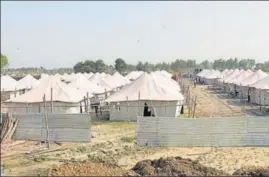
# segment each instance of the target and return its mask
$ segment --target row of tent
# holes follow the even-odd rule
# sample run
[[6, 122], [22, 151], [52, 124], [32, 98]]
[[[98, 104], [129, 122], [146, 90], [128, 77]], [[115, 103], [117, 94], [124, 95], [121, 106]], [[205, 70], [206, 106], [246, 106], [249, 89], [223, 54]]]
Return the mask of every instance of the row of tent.
[[[76, 81], [79, 82], [79, 80], [84, 81], [82, 80], [88, 79], [96, 84], [98, 84], [99, 81], [101, 85], [104, 85], [104, 88], [109, 89], [107, 90], [127, 84], [132, 80], [136, 79], [138, 77], [143, 73], [138, 71], [133, 71], [126, 76], [124, 77], [117, 72], [116, 72], [112, 75], [104, 73], [95, 73], [97, 74], [91, 73], [83, 73], [62, 74], [64, 75], [58, 74], [54, 75], [54, 76], [59, 78], [63, 81], [67, 83]], [[32, 89], [38, 86], [40, 82], [40, 81], [35, 78], [29, 74], [24, 77], [18, 81], [7, 75], [3, 76], [1, 76], [1, 92], [8, 91], [8, 92], [20, 90], [25, 89], [27, 90]], [[41, 74], [41, 78], [48, 76], [50, 76], [46, 74]], [[100, 81], [101, 80], [105, 80], [104, 81]]]
[[238, 97], [244, 99], [248, 99], [249, 102], [261, 105], [269, 105], [269, 74], [264, 72], [260, 70], [252, 71], [254, 70], [246, 70], [240, 69], [230, 70], [226, 69], [222, 72], [217, 70], [206, 70], [206, 69], [197, 74], [197, 75], [200, 82], [211, 85], [215, 84], [222, 88], [226, 92], [230, 93], [231, 92], [238, 93]]
[[[138, 106], [140, 101], [151, 105], [174, 105], [163, 108], [153, 107], [155, 114], [165, 116], [175, 116], [178, 112], [177, 104], [182, 104], [184, 99], [183, 95], [180, 92], [180, 88], [177, 82], [171, 79], [171, 74], [165, 71], [158, 71], [150, 73], [146, 73], [137, 71], [129, 73], [125, 78], [117, 72], [112, 75], [99, 73], [91, 74], [82, 74], [82, 73], [67, 75], [63, 75], [57, 74], [53, 76], [42, 74], [40, 79], [32, 82], [28, 85], [32, 88], [25, 93], [9, 99], [5, 103], [10, 107], [14, 107], [13, 112], [25, 112], [25, 106], [27, 103], [27, 112], [41, 112], [42, 110], [43, 95], [45, 94], [46, 101], [53, 102], [53, 108], [54, 112], [69, 113], [80, 113], [80, 105], [82, 105], [87, 92], [89, 98], [103, 98], [104, 102], [115, 106], [120, 104], [123, 108], [119, 110], [112, 109], [116, 107], [111, 106], [112, 117], [115, 112], [114, 117], [123, 118], [128, 114], [136, 118], [138, 112], [142, 112], [141, 107]], [[125, 108], [133, 104], [133, 109], [123, 109]], [[28, 75], [24, 78], [30, 78]], [[6, 86], [1, 84], [1, 87]]]

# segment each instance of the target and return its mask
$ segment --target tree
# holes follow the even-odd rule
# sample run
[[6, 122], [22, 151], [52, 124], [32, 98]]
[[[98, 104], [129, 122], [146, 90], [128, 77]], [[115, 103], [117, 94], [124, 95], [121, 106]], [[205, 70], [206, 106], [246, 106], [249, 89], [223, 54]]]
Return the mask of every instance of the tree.
[[73, 68], [75, 73], [83, 72], [84, 68], [84, 63], [83, 62], [80, 62], [76, 63], [76, 64]]
[[201, 67], [205, 69], [209, 69], [210, 67], [210, 62], [207, 60], [203, 61], [200, 65]]
[[101, 59], [97, 60], [95, 63], [95, 66], [96, 72], [100, 72], [101, 73], [106, 71], [106, 64], [102, 61], [104, 60], [99, 60]]
[[144, 71], [144, 66], [142, 62], [140, 60], [136, 66], [136, 70], [140, 71]]
[[9, 64], [7, 56], [1, 54], [1, 73], [2, 71], [2, 70], [6, 68], [8, 65]]
[[115, 69], [122, 74], [124, 72], [127, 70], [127, 65], [125, 61], [123, 59], [119, 58], [115, 60]]
[[88, 73], [92, 72], [94, 73], [98, 72], [96, 70], [96, 65], [94, 61], [90, 60], [86, 60], [84, 63], [84, 65], [82, 71]]

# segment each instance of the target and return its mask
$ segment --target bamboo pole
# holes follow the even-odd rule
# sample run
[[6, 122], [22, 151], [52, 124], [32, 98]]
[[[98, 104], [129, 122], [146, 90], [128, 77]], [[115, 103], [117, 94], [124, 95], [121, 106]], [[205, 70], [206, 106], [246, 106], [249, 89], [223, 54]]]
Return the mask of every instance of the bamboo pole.
[[138, 97], [138, 116], [140, 116], [140, 92], [139, 90]]
[[[129, 104], [128, 100], [128, 96], [126, 96], [127, 106], [127, 115], [128, 113], [128, 108]], [[131, 120], [130, 115], [129, 117], [129, 123]]]
[[260, 112], [262, 108], [261, 103], [261, 88], [259, 94], [259, 100], [260, 110]]
[[85, 95], [83, 100], [84, 102], [84, 108], [85, 112], [87, 112], [86, 108], [87, 109], [86, 97]]
[[80, 100], [79, 104], [80, 102], [80, 113], [84, 112], [82, 110], [82, 104]]
[[89, 93], [87, 91], [87, 102], [86, 100], [87, 108], [87, 114], [89, 111]]
[[129, 104], [128, 100], [128, 96], [126, 96], [127, 107], [127, 111], [128, 113], [128, 108]]
[[43, 97], [44, 107], [44, 112], [45, 118], [46, 132], [46, 139], [47, 147], [50, 148], [49, 133], [48, 122], [47, 111], [46, 100], [45, 93]]
[[28, 113], [28, 102], [26, 102], [26, 113]]
[[194, 104], [193, 117], [194, 119], [196, 107], [197, 103], [196, 105], [197, 97], [196, 95], [195, 97]]
[[51, 101], [50, 99], [51, 107], [51, 114], [53, 111], [53, 88], [51, 88]]

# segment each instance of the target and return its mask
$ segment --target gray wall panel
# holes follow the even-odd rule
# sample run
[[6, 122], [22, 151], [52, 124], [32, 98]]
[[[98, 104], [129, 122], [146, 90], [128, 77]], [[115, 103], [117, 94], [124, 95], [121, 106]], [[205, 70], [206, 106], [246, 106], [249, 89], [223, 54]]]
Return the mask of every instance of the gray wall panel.
[[138, 145], [145, 146], [143, 145], [156, 146], [219, 146], [223, 147], [236, 146], [269, 146], [269, 117], [242, 117], [220, 118], [199, 118], [195, 119], [163, 117], [137, 117], [137, 137]]
[[[89, 114], [48, 114], [47, 119], [48, 117], [48, 122], [49, 136], [51, 141], [55, 141], [78, 142], [89, 142], [91, 137], [90, 127], [89, 126], [91, 119]], [[33, 140], [40, 141], [46, 139], [46, 129], [45, 118], [44, 114], [15, 114], [14, 117], [18, 117], [19, 121], [17, 128], [13, 136], [13, 139], [18, 140]]]

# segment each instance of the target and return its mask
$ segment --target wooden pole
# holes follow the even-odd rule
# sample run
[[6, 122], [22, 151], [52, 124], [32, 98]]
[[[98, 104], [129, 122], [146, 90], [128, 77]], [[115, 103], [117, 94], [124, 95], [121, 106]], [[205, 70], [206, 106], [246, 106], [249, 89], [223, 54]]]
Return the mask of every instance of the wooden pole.
[[45, 93], [43, 97], [44, 107], [44, 112], [45, 118], [46, 132], [46, 139], [47, 147], [50, 148], [49, 133], [48, 123], [47, 112], [46, 100]]
[[[127, 107], [127, 115], [128, 113], [128, 108], [129, 104], [128, 100], [128, 96], [126, 96], [127, 105], [126, 109]], [[129, 121], [130, 123], [130, 119], [131, 119], [129, 115]]]
[[51, 114], [53, 111], [53, 88], [51, 88], [51, 102], [50, 100], [51, 106]]
[[84, 96], [84, 101], [83, 99], [84, 103], [84, 109], [86, 113], [88, 111], [85, 109], [87, 109], [86, 96]]
[[128, 96], [126, 96], [127, 106], [127, 113], [128, 111], [128, 107], [129, 103], [128, 100]]
[[87, 102], [86, 100], [87, 108], [87, 112], [89, 112], [89, 93], [87, 91]]
[[28, 102], [26, 102], [26, 113], [28, 113]]
[[138, 97], [138, 116], [140, 116], [140, 92], [139, 90]]
[[260, 110], [260, 112], [262, 107], [261, 104], [261, 90], [260, 88], [259, 97]]
[[82, 110], [82, 104], [80, 100], [80, 113], [84, 112]]
[[197, 97], [196, 95], [195, 97], [194, 104], [193, 117], [194, 119], [196, 107], [197, 103], [196, 105]]

